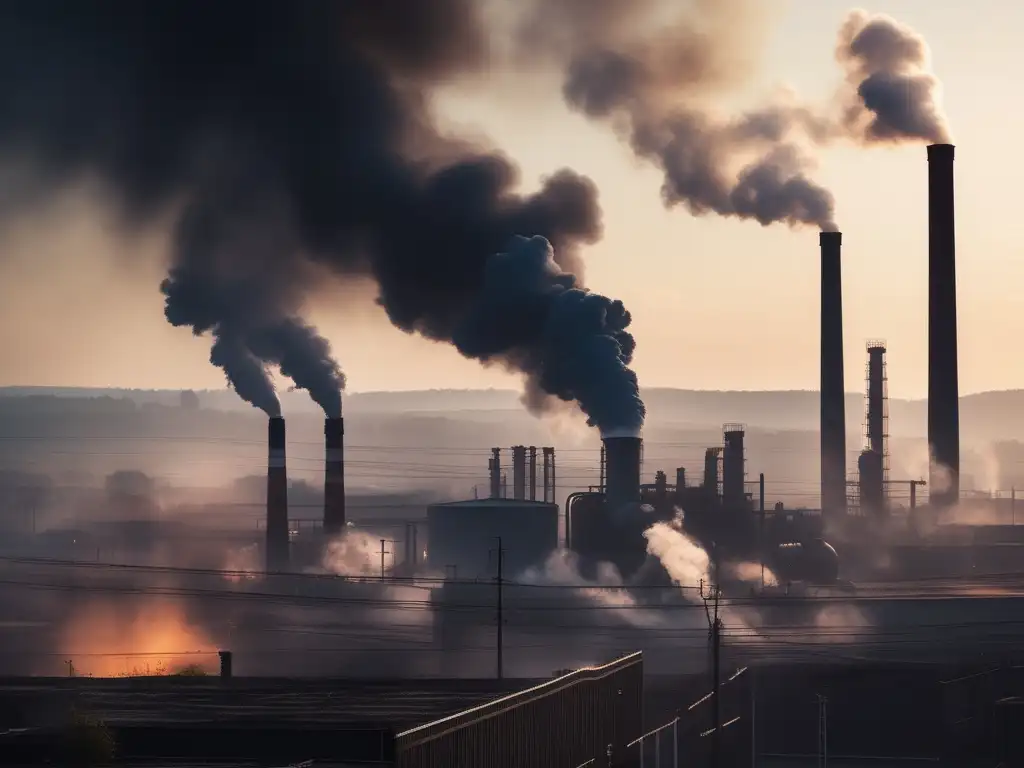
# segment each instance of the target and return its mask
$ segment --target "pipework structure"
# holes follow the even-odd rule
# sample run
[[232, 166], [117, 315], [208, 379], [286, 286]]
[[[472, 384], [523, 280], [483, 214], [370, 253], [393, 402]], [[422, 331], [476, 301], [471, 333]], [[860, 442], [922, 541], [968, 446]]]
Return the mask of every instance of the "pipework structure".
[[[540, 487], [538, 488], [538, 473], [537, 462], [538, 446], [512, 446], [512, 497], [517, 500], [555, 502], [557, 484], [554, 447], [541, 447]], [[494, 447], [488, 460], [489, 498], [496, 499], [505, 497], [506, 485], [503, 481], [502, 468], [501, 447]], [[538, 490], [541, 496], [538, 500]]]
[[960, 499], [960, 480], [957, 300], [955, 254], [954, 146], [950, 144], [934, 144], [927, 147], [929, 170], [929, 305], [928, 328], [928, 440], [931, 456], [929, 486], [930, 501], [934, 506], [945, 507], [955, 505]]

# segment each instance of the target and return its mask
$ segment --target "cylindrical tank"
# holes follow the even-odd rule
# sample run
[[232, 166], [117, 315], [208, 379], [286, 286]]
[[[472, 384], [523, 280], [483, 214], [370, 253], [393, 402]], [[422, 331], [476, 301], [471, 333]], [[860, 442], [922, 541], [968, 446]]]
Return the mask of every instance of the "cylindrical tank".
[[487, 578], [496, 576], [498, 539], [501, 543], [504, 578], [514, 579], [528, 567], [542, 565], [558, 544], [558, 504], [510, 499], [479, 499], [430, 505], [427, 509], [428, 563], [432, 570], [441, 571], [466, 579]]

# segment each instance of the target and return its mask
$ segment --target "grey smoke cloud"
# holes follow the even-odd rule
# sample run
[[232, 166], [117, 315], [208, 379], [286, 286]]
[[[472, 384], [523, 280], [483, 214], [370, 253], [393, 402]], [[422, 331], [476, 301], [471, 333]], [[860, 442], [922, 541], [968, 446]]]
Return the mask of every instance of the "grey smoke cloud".
[[860, 10], [854, 10], [850, 14], [840, 29], [835, 56], [847, 72], [847, 79], [855, 93], [843, 116], [843, 124], [849, 132], [867, 142], [890, 142], [921, 140], [933, 143], [947, 143], [951, 140], [949, 128], [938, 101], [939, 81], [930, 71], [930, 51], [924, 38], [910, 28], [885, 15], [872, 15]]
[[564, 72], [563, 95], [567, 104], [587, 117], [609, 123], [634, 152], [663, 171], [662, 199], [668, 207], [682, 206], [694, 215], [712, 214], [769, 224], [810, 225], [826, 230], [836, 229], [833, 195], [813, 179], [815, 147], [845, 140], [867, 144], [908, 140], [947, 141], [949, 136], [936, 97], [939, 82], [928, 70], [928, 46], [917, 33], [889, 18], [852, 11], [840, 30], [836, 54], [846, 76], [838, 97], [844, 108], [814, 107], [783, 98], [735, 117], [720, 116], [713, 106], [716, 97], [745, 82], [752, 66], [759, 9], [747, 1], [727, 0], [608, 2], [581, 7], [580, 0], [544, 3], [538, 0], [523, 28], [526, 49], [544, 55]]

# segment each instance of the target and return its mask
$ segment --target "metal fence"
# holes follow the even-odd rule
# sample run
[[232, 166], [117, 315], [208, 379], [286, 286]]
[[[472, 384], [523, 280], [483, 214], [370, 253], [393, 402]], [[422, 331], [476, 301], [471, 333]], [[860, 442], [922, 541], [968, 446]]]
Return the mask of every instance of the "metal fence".
[[396, 765], [400, 768], [507, 768], [573, 768], [582, 765], [604, 768], [621, 764], [628, 759], [628, 745], [642, 735], [643, 666], [642, 653], [637, 652], [598, 667], [583, 668], [529, 689], [401, 733], [396, 736]]

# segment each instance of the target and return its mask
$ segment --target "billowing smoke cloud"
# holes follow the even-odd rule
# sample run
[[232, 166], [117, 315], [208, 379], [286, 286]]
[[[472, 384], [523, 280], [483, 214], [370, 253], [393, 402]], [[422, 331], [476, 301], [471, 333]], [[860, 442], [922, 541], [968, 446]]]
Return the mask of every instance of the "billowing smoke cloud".
[[[516, 368], [527, 372], [541, 391], [578, 404], [591, 425], [599, 425], [607, 429], [641, 429], [645, 412], [635, 373], [629, 368], [636, 342], [627, 329], [632, 318], [621, 302], [581, 290], [578, 279], [557, 266], [551, 246], [546, 239], [515, 237], [507, 249], [487, 262], [481, 292], [453, 336], [457, 348], [466, 356], [488, 361], [494, 357], [508, 356], [508, 350], [517, 350], [511, 358]], [[543, 405], [529, 389], [527, 404], [535, 408]]]
[[[595, 422], [609, 411], [589, 378], [621, 388], [633, 341], [624, 332], [629, 316], [617, 302], [569, 290], [556, 302], [544, 291], [518, 294], [537, 303], [514, 313], [532, 322], [510, 334], [492, 324], [493, 338], [465, 333], [467, 312], [477, 317], [492, 255], [500, 263], [520, 252], [513, 236], [541, 236], [551, 244], [560, 271], [579, 275], [577, 248], [601, 236], [600, 215], [592, 182], [568, 170], [555, 173], [531, 196], [516, 195], [517, 169], [501, 154], [440, 134], [429, 113], [430, 90], [464, 72], [483, 71], [488, 63], [487, 36], [475, 0], [412, 2], [399, 14], [375, 0], [284, 2], [257, 0], [238, 6], [189, 0], [101, 0], [86, 7], [71, 0], [16, 1], [0, 7], [0, 84], [6, 99], [0, 122], [0, 158], [33, 161], [40, 178], [54, 186], [91, 173], [107, 182], [129, 226], [144, 226], [173, 206], [179, 211], [170, 276], [163, 286], [169, 321], [216, 337], [214, 358], [242, 395], [272, 414], [278, 406], [261, 363], [278, 364], [329, 412], [336, 411], [341, 377], [325, 342], [299, 318], [304, 296], [320, 285], [316, 270], [375, 277], [382, 306], [397, 328], [450, 344], [458, 331], [466, 351], [527, 373], [527, 389], [561, 397], [591, 396]], [[586, 345], [552, 367], [549, 343], [564, 349], [574, 338]], [[601, 360], [613, 366], [608, 372], [594, 369]]]
[[738, 85], [749, 70], [743, 54], [747, 42], [737, 36], [755, 13], [750, 3], [742, 0], [706, 0], [673, 6], [657, 0], [590, 4], [581, 12], [588, 22], [578, 23], [578, 15], [565, 12], [579, 2], [541, 4], [539, 0], [523, 36], [537, 38], [533, 44], [558, 59], [565, 70], [563, 93], [568, 105], [589, 117], [611, 122], [637, 155], [655, 163], [664, 173], [662, 196], [667, 206], [683, 205], [696, 216], [711, 213], [772, 224], [809, 225], [835, 230], [833, 195], [808, 178], [814, 164], [795, 139], [802, 132], [818, 136], [828, 128], [810, 111], [789, 105], [774, 106], [734, 119], [719, 118], [709, 104], [709, 95]]
[[753, 63], [749, 54], [755, 47], [744, 33], [758, 27], [758, 11], [748, 0], [695, 0], [689, 4], [662, 0], [620, 0], [583, 5], [579, 0], [536, 1], [523, 27], [524, 46], [564, 69], [563, 94], [568, 105], [586, 116], [610, 123], [636, 155], [652, 162], [663, 171], [662, 197], [667, 206], [681, 205], [695, 215], [715, 214], [771, 224], [808, 225], [835, 230], [833, 195], [810, 178], [815, 167], [812, 146], [844, 140], [872, 143], [906, 140], [947, 141], [949, 136], [936, 101], [938, 82], [928, 70], [928, 47], [919, 35], [889, 18], [852, 11], [840, 32], [836, 55], [847, 75], [839, 96], [844, 109], [814, 108], [795, 103], [789, 94], [762, 108], [729, 118], [718, 114], [713, 100], [745, 83]]
[[843, 117], [846, 128], [867, 141], [893, 142], [907, 140], [922, 140], [934, 143], [950, 142], [950, 134], [938, 102], [939, 81], [930, 71], [930, 53], [926, 41], [911, 29], [885, 15], [871, 15], [857, 9], [850, 14], [840, 30], [836, 57], [846, 70], [848, 80], [855, 90], [857, 98], [848, 106]]

